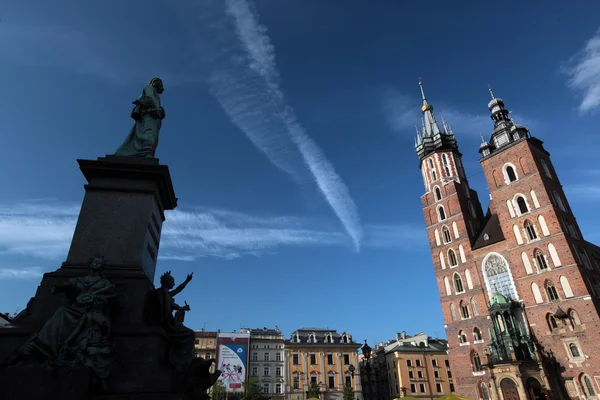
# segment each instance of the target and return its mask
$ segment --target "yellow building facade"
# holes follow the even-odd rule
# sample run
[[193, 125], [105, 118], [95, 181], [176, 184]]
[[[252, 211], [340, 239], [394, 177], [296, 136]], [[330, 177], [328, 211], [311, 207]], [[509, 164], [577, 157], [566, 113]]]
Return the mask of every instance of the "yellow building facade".
[[363, 400], [361, 384], [358, 378], [358, 351], [360, 344], [354, 342], [351, 335], [345, 332], [340, 334], [336, 330], [317, 328], [302, 328], [292, 333], [291, 338], [285, 342], [288, 371], [286, 390], [286, 398], [291, 399], [306, 400], [309, 387], [314, 382], [319, 386], [321, 394], [321, 400], [342, 400], [344, 384], [351, 384], [356, 394], [357, 400]]

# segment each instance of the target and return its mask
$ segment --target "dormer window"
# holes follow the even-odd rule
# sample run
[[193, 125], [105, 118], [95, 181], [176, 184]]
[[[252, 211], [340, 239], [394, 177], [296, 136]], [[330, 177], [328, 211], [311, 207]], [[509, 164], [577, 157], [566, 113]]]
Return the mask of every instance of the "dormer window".
[[314, 332], [310, 334], [308, 338], [308, 343], [317, 343], [316, 336], [316, 335]]
[[292, 342], [299, 343], [300, 343], [300, 339], [298, 334], [293, 334], [292, 338]]
[[345, 334], [343, 335], [342, 336], [342, 343], [349, 343], [348, 337], [349, 336]]
[[333, 338], [331, 333], [326, 333], [325, 336], [325, 341], [323, 342], [328, 343], [333, 343]]

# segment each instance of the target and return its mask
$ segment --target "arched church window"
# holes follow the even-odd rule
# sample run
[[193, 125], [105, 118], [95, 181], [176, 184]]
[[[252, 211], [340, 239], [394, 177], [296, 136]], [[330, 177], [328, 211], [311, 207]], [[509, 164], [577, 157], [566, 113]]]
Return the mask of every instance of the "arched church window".
[[552, 314], [548, 313], [546, 316], [547, 323], [550, 330], [551, 331], [558, 328], [558, 325], [556, 319]]
[[521, 215], [529, 212], [529, 210], [526, 202], [524, 197], [523, 196], [519, 196], [516, 200], [518, 210]]
[[457, 266], [458, 264], [456, 255], [454, 251], [455, 250], [449, 249], [448, 252], [448, 260], [451, 268], [452, 267]]
[[556, 190], [553, 190], [552, 193], [557, 206], [563, 211], [566, 212], [566, 207], [561, 197]]
[[572, 357], [577, 358], [581, 356], [580, 353], [580, 352], [576, 344], [574, 343], [570, 343], [569, 345], [569, 349], [572, 356]]
[[582, 374], [580, 378], [580, 383], [583, 389], [588, 397], [595, 396], [596, 396], [596, 392], [594, 388], [591, 380], [587, 375], [583, 374]]
[[438, 212], [438, 220], [440, 221], [444, 221], [446, 218], [446, 214], [443, 206], [439, 205], [437, 210]]
[[490, 400], [490, 398], [488, 388], [486, 384], [485, 383], [481, 383], [479, 386], [479, 390], [481, 399], [484, 400]]
[[551, 281], [547, 280], [545, 286], [549, 301], [557, 301], [560, 299], [557, 291], [554, 285]]
[[496, 253], [491, 253], [484, 259], [483, 268], [483, 273], [490, 300], [495, 293], [498, 292], [508, 298], [517, 299], [516, 289], [509, 270], [507, 261], [500, 255]]
[[465, 302], [461, 300], [460, 302], [460, 306], [461, 314], [462, 319], [466, 319], [470, 318], [468, 307]]
[[463, 330], [460, 330], [458, 334], [460, 344], [461, 343], [467, 343], [467, 337]]
[[471, 355], [471, 357], [473, 372], [477, 372], [482, 371], [482, 367], [480, 358], [477, 352], [473, 351]]
[[464, 290], [461, 277], [460, 276], [458, 273], [455, 273], [453, 277], [454, 282], [454, 286], [456, 294], [462, 293], [465, 291]]
[[528, 220], [524, 222], [524, 228], [527, 235], [528, 240], [531, 241], [536, 240], [538, 237], [534, 227], [532, 223]]
[[451, 241], [451, 236], [449, 228], [447, 226], [443, 226], [442, 231], [444, 243], [450, 243]]
[[574, 310], [570, 310], [569, 313], [569, 319], [571, 324], [573, 328], [575, 328], [581, 325], [581, 321], [576, 311]]
[[549, 168], [545, 160], [541, 159], [540, 161], [541, 161], [542, 168], [545, 174], [548, 178], [552, 179], [552, 176]]
[[544, 254], [538, 249], [537, 248], [534, 252], [534, 257], [539, 271], [543, 271], [548, 270], [548, 265]]
[[445, 173], [447, 177], [451, 177], [452, 176], [449, 165], [448, 159], [446, 154], [443, 154], [442, 157], [443, 164]]
[[433, 160], [430, 157], [429, 161], [429, 165], [431, 172], [432, 182], [437, 180], [437, 177], [436, 172], [434, 166]]
[[473, 331], [474, 340], [476, 341], [480, 341], [484, 339], [482, 337], [481, 330], [479, 328], [475, 327]]
[[435, 200], [437, 201], [441, 200], [442, 196], [440, 188], [436, 186], [434, 189]]
[[514, 168], [512, 165], [506, 165], [505, 168], [505, 174], [506, 182], [507, 184], [515, 181], [518, 179]]

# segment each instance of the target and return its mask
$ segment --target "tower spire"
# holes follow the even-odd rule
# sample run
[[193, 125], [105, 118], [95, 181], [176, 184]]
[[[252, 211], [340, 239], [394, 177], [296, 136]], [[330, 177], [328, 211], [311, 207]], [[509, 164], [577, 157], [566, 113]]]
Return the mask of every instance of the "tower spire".
[[422, 96], [423, 106], [422, 104], [421, 110], [423, 114], [424, 122], [424, 128], [423, 132], [424, 136], [433, 136], [438, 135], [441, 133], [433, 114], [433, 106], [428, 103], [424, 92], [422, 80], [419, 77], [419, 84]]
[[493, 91], [491, 87], [492, 86], [488, 84], [488, 89], [490, 93], [492, 100], [496, 98], [495, 97]]

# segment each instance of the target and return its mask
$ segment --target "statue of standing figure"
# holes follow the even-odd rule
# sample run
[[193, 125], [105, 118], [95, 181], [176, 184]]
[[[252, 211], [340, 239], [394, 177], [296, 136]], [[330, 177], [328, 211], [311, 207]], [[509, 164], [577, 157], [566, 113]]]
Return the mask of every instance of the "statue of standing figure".
[[160, 96], [164, 90], [163, 83], [160, 78], [153, 78], [143, 90], [139, 98], [133, 102], [135, 106], [130, 116], [135, 120], [134, 124], [125, 140], [115, 153], [118, 156], [124, 156], [154, 158], [159, 139], [159, 132], [161, 128], [162, 121], [165, 117], [165, 110], [161, 107]]

